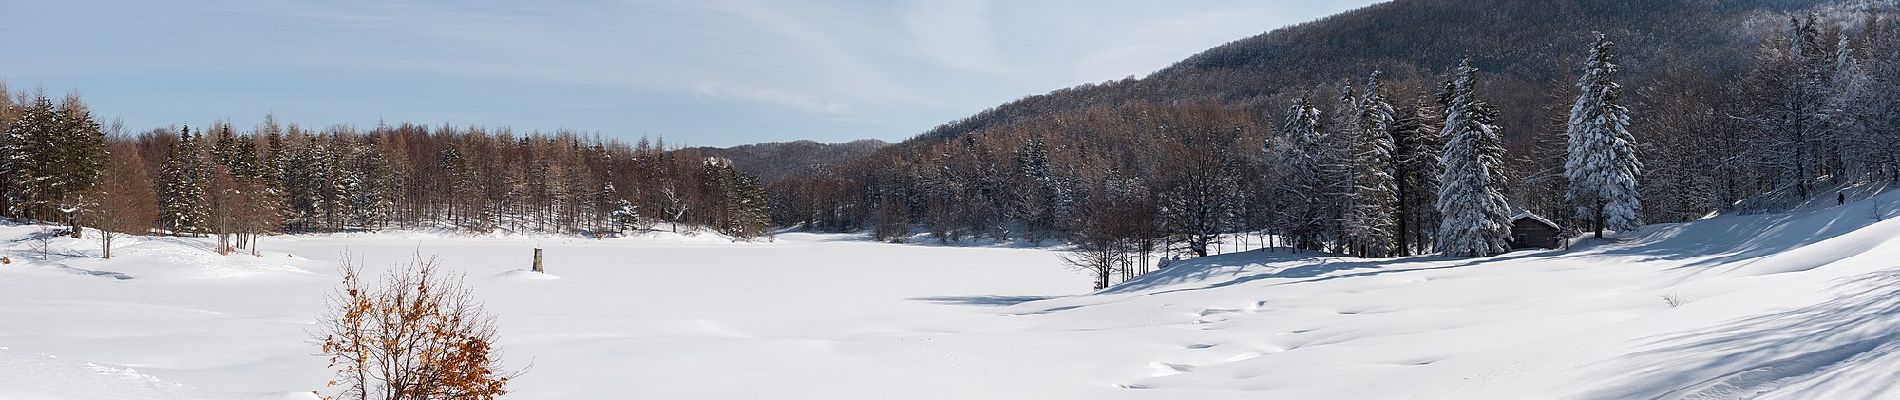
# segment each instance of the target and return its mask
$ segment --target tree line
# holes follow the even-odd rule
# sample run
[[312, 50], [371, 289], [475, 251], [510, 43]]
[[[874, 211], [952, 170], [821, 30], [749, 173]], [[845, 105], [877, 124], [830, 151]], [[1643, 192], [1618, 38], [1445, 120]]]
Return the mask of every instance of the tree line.
[[771, 187], [774, 220], [785, 225], [831, 231], [869, 231], [882, 240], [960, 241], [972, 238], [1075, 243], [1071, 261], [1097, 274], [1097, 287], [1147, 272], [1165, 255], [1206, 256], [1223, 242], [1237, 241], [1371, 257], [1434, 253], [1481, 256], [1506, 250], [1509, 219], [1517, 212], [1540, 213], [1572, 231], [1629, 230], [1648, 222], [1688, 221], [1722, 210], [1786, 207], [1810, 200], [1821, 187], [1900, 178], [1900, 83], [1900, 23], [1874, 14], [1795, 15], [1762, 40], [1745, 72], [1727, 80], [1672, 64], [1647, 85], [1627, 90], [1614, 79], [1620, 69], [1609, 39], [1595, 36], [1563, 78], [1546, 83], [1547, 96], [1564, 98], [1565, 106], [1522, 110], [1548, 122], [1508, 128], [1500, 123], [1500, 108], [1523, 104], [1486, 102], [1484, 79], [1470, 57], [1435, 77], [1364, 78], [1259, 97], [1232, 98], [1136, 99], [1050, 111], [1028, 118], [952, 122], [971, 131], [951, 136], [935, 131], [853, 162], [776, 182]]
[[399, 124], [364, 130], [345, 125], [313, 130], [267, 116], [258, 126], [243, 131], [223, 121], [197, 128], [187, 125], [152, 129], [130, 135], [120, 122], [102, 126], [77, 94], [56, 101], [39, 92], [10, 94], [0, 85], [0, 194], [0, 213], [12, 218], [65, 223], [77, 237], [81, 226], [98, 228], [108, 258], [112, 239], [123, 234], [209, 235], [218, 237], [221, 251], [253, 248], [257, 237], [269, 234], [365, 230], [450, 228], [478, 232], [508, 231], [608, 235], [645, 229], [707, 229], [739, 238], [761, 236], [770, 225], [764, 182], [719, 157], [701, 157], [699, 151], [668, 149], [663, 140], [638, 139], [634, 144], [564, 131], [518, 135], [507, 129]]

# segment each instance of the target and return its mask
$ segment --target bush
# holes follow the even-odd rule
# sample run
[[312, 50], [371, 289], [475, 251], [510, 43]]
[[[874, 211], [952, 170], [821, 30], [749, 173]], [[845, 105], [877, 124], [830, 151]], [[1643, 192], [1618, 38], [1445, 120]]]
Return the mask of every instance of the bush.
[[326, 386], [341, 391], [326, 398], [351, 400], [492, 399], [506, 393], [505, 384], [518, 373], [500, 371], [499, 354], [494, 347], [495, 321], [461, 284], [460, 276], [450, 277], [439, 272], [435, 261], [418, 258], [407, 265], [390, 270], [378, 287], [365, 287], [359, 277], [360, 269], [346, 260], [341, 268], [343, 285], [331, 298], [331, 311], [320, 319], [316, 338], [336, 375]]

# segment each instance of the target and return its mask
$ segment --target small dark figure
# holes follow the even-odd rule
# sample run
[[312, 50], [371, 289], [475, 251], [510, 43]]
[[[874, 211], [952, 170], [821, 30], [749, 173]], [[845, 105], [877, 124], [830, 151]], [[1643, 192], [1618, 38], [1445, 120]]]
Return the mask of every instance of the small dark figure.
[[1845, 196], [1844, 192], [1837, 194], [1837, 205], [1844, 205], [1845, 201]]

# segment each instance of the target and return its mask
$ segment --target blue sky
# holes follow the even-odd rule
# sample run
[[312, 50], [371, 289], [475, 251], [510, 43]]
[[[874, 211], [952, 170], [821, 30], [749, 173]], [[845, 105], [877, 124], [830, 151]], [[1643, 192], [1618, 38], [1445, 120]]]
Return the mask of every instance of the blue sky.
[[742, 0], [658, 1], [274, 1], [25, 0], [8, 2], [0, 36], [10, 38], [0, 54], [0, 76], [14, 91], [42, 87], [53, 95], [76, 89], [102, 116], [122, 118], [133, 131], [183, 122], [199, 126], [219, 118], [250, 127], [268, 113], [309, 126], [373, 125], [379, 120], [511, 127], [517, 131], [567, 129], [619, 137], [664, 136], [669, 143], [717, 146], [802, 139], [842, 141], [864, 138], [899, 140], [1012, 99], [1077, 84], [1144, 75], [1211, 46], [1373, 3], [1369, 0], [1141, 1], [764, 1]]

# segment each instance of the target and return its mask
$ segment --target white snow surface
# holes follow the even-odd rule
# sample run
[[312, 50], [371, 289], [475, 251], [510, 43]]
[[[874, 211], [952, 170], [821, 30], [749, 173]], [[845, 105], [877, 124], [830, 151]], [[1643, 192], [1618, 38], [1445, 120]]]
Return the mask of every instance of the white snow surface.
[[[511, 368], [526, 368], [507, 398], [536, 399], [1320, 399], [1817, 399], [1900, 398], [1900, 217], [1900, 194], [1776, 215], [1728, 216], [1620, 233], [1610, 240], [1581, 240], [1569, 250], [1517, 252], [1494, 258], [1355, 259], [1264, 250], [1195, 259], [1098, 293], [1080, 293], [1091, 278], [1066, 268], [1049, 249], [890, 245], [840, 235], [784, 234], [769, 242], [742, 243], [666, 233], [611, 239], [518, 236], [489, 237], [420, 232], [269, 237], [262, 257], [213, 254], [207, 239], [123, 238], [113, 260], [99, 260], [94, 240], [52, 239], [48, 259], [34, 249], [41, 226], [0, 226], [0, 244], [14, 263], [0, 266], [0, 399], [307, 399], [329, 376], [308, 335], [345, 251], [375, 272], [421, 253], [459, 273], [500, 319], [500, 350]], [[524, 270], [536, 246], [546, 249], [547, 275]]]

